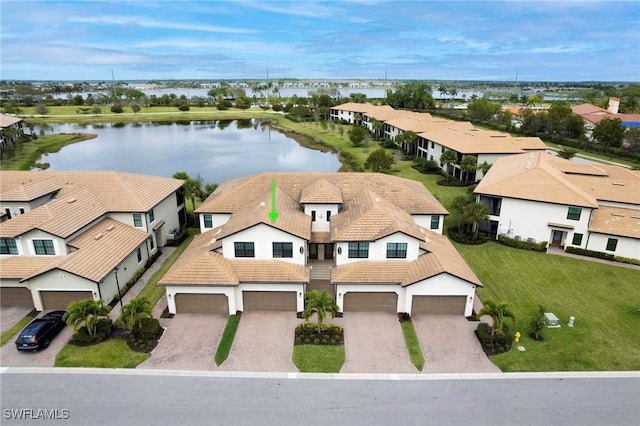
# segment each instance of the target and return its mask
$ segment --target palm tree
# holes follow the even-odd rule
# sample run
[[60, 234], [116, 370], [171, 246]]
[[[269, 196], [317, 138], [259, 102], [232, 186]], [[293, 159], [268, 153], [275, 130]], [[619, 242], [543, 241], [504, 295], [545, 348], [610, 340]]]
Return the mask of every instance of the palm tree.
[[321, 333], [321, 325], [325, 318], [327, 313], [331, 313], [333, 318], [338, 313], [339, 309], [334, 299], [330, 296], [326, 290], [321, 291], [317, 290], [311, 290], [305, 294], [305, 307], [302, 316], [307, 322], [313, 314], [317, 314], [317, 332]]
[[504, 323], [507, 317], [508, 318], [515, 322], [515, 314], [505, 301], [494, 302], [488, 299], [484, 304], [483, 308], [478, 312], [478, 316], [486, 315], [492, 318], [493, 322], [492, 331], [492, 335], [498, 334], [499, 335], [503, 335], [504, 331]]
[[199, 174], [195, 179], [190, 177], [187, 172], [175, 172], [172, 177], [176, 179], [184, 180], [184, 186], [185, 196], [191, 199], [193, 210], [195, 210], [195, 198], [201, 195], [202, 191], [202, 179]]
[[492, 164], [490, 164], [486, 161], [485, 161], [479, 165], [478, 166], [478, 170], [480, 170], [482, 172], [483, 176], [484, 177], [492, 166]]
[[465, 206], [463, 214], [465, 223], [472, 223], [473, 242], [477, 241], [478, 231], [478, 222], [489, 219], [488, 210], [483, 204], [476, 202], [472, 202]]
[[450, 167], [451, 165], [456, 163], [457, 161], [457, 155], [454, 151], [450, 150], [446, 150], [441, 156], [440, 158], [440, 162], [446, 165], [447, 181], [451, 180], [450, 179]]
[[92, 299], [85, 299], [72, 302], [68, 305], [66, 313], [63, 316], [63, 320], [75, 330], [76, 334], [83, 325], [87, 330], [89, 336], [93, 337], [96, 333], [98, 320], [102, 318], [106, 318], [110, 310], [109, 306], [105, 306], [102, 300], [96, 301]]
[[458, 229], [460, 233], [461, 231], [462, 220], [464, 209], [472, 200], [469, 199], [469, 196], [459, 195], [453, 199], [451, 204], [451, 208], [457, 211], [458, 219]]
[[415, 155], [417, 146], [418, 136], [415, 132], [411, 131], [405, 131], [396, 136], [395, 140], [403, 149], [409, 155]]
[[127, 304], [123, 306], [119, 320], [125, 325], [127, 329], [133, 331], [135, 326], [141, 329], [141, 320], [144, 318], [152, 318], [152, 314], [153, 308], [149, 300], [143, 296], [139, 296], [131, 299]]
[[460, 165], [461, 168], [464, 173], [464, 179], [465, 183], [468, 183], [469, 176], [471, 172], [474, 172], [477, 168], [477, 157], [472, 155], [464, 155], [461, 160]]

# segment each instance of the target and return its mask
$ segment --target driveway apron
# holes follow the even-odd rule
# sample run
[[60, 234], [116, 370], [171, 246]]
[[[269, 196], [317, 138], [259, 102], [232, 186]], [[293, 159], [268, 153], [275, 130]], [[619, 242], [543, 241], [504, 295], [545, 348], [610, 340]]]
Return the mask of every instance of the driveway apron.
[[162, 321], [166, 328], [158, 344], [151, 353], [151, 357], [136, 367], [146, 369], [212, 370], [217, 370], [214, 358], [218, 344], [228, 318], [226, 315], [217, 315], [181, 313], [171, 319]]
[[426, 363], [423, 373], [496, 373], [501, 371], [490, 360], [483, 351], [474, 333], [479, 322], [467, 321], [465, 317], [454, 315], [415, 315], [412, 319], [417, 334], [422, 346], [425, 357]]
[[55, 358], [58, 353], [69, 341], [73, 333], [73, 329], [66, 325], [55, 338], [51, 342], [49, 347], [45, 349], [33, 352], [23, 352], [17, 351], [14, 341], [17, 335], [0, 348], [0, 366], [7, 367], [53, 367], [55, 363]]
[[342, 319], [345, 336], [345, 363], [340, 373], [417, 373], [418, 371], [410, 361], [402, 330], [397, 315], [392, 313], [376, 312], [347, 312]]
[[33, 310], [33, 308], [27, 307], [0, 307], [0, 333], [3, 333], [8, 330], [16, 324], [21, 320], [28, 314]]
[[227, 360], [220, 366], [218, 370], [231, 371], [279, 372], [297, 372], [298, 370], [292, 360], [295, 327], [303, 321], [297, 318], [295, 312], [277, 312], [257, 311], [243, 313], [238, 328], [231, 351]]

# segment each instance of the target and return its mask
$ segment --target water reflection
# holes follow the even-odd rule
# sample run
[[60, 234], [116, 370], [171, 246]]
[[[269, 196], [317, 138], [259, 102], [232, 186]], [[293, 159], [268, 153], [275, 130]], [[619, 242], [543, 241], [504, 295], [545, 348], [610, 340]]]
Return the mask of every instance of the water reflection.
[[194, 176], [200, 173], [205, 183], [221, 183], [231, 178], [267, 171], [320, 171], [335, 172], [342, 166], [335, 154], [308, 149], [299, 145], [296, 141], [256, 120], [201, 120], [197, 121], [76, 124], [47, 124], [40, 127], [48, 133], [66, 133], [81, 132], [98, 134], [97, 138], [66, 146], [58, 152], [44, 156], [37, 162], [50, 164], [49, 170], [116, 170], [162, 176], [170, 176], [177, 171], [184, 171]]

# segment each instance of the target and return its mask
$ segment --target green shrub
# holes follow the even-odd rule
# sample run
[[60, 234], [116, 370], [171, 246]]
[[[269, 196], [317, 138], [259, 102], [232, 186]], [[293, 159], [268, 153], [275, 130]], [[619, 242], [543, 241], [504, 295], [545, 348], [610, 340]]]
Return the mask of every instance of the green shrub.
[[546, 252], [548, 243], [547, 241], [543, 241], [538, 243], [534, 243], [515, 239], [508, 237], [504, 235], [499, 235], [497, 241], [507, 246], [521, 249], [537, 251], [538, 252]]
[[638, 259], [630, 258], [619, 256], [615, 256], [614, 260], [618, 262], [636, 265], [639, 265], [640, 267], [640, 260]]
[[295, 344], [336, 345], [342, 345], [344, 333], [343, 328], [338, 326], [329, 324], [322, 324], [320, 333], [318, 333], [317, 324], [304, 322], [300, 324], [296, 327], [294, 340]]
[[484, 351], [489, 355], [493, 355], [509, 351], [511, 349], [512, 339], [508, 326], [504, 326], [502, 335], [497, 334], [493, 335], [491, 333], [491, 329], [487, 323], [479, 323], [475, 333]]
[[577, 247], [569, 246], [565, 248], [565, 252], [569, 253], [582, 255], [590, 257], [598, 258], [611, 261], [615, 261], [615, 255], [607, 253], [590, 250], [583, 249]]
[[86, 327], [82, 327], [71, 337], [70, 343], [79, 346], [88, 346], [97, 344], [111, 337], [113, 329], [113, 323], [111, 319], [107, 318], [100, 318], [96, 324], [96, 333], [94, 336], [90, 336]]

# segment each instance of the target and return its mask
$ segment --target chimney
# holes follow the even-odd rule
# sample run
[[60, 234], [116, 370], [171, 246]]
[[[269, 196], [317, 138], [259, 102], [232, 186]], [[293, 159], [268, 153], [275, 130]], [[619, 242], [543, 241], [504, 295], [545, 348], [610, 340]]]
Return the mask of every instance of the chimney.
[[613, 114], [617, 114], [619, 109], [620, 99], [612, 97], [610, 97], [609, 100], [609, 105], [607, 110]]

